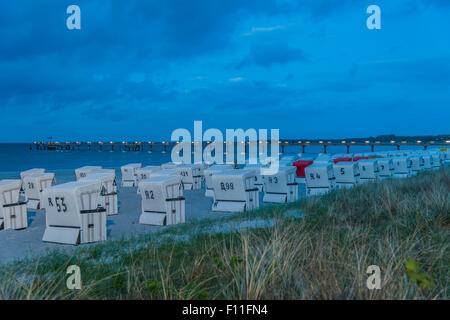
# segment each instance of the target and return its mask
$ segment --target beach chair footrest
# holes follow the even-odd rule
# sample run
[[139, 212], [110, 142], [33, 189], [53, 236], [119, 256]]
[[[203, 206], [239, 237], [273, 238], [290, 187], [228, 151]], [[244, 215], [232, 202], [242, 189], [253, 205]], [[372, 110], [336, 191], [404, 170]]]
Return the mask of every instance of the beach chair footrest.
[[58, 227], [54, 227], [50, 226], [46, 228], [42, 241], [47, 242], [58, 243], [65, 244], [78, 245], [80, 241], [80, 229], [78, 228]]
[[265, 193], [263, 198], [263, 202], [268, 203], [286, 203], [287, 201], [287, 195], [285, 194], [267, 193]]

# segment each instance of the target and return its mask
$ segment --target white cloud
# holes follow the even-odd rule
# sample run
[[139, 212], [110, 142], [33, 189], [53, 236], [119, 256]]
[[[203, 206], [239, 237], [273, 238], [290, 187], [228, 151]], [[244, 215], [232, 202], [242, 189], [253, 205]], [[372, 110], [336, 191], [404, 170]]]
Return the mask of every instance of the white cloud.
[[233, 78], [230, 78], [229, 81], [232, 82], [240, 82], [245, 80], [245, 78], [241, 77], [237, 77]]
[[271, 32], [273, 31], [285, 29], [287, 27], [284, 25], [276, 25], [278, 26], [266, 27], [253, 27], [250, 32], [244, 33], [243, 36], [249, 36], [253, 35], [257, 33], [266, 32]]

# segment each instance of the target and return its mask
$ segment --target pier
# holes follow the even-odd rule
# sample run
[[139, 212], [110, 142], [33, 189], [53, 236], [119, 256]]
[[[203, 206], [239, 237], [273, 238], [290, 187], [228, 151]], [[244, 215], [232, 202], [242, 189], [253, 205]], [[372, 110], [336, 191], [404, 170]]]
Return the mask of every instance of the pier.
[[[422, 147], [425, 151], [429, 146], [444, 147], [450, 147], [450, 136], [436, 138], [419, 140], [411, 138], [399, 140], [373, 140], [361, 138], [353, 139], [280, 139], [279, 143], [282, 154], [290, 147], [300, 147], [303, 154], [308, 148], [313, 146], [322, 148], [323, 153], [327, 153], [329, 147], [345, 147], [347, 152], [350, 153], [351, 147], [358, 146], [370, 147], [371, 152], [374, 152], [376, 147], [381, 146], [388, 146], [393, 147], [399, 150], [403, 147]], [[112, 141], [108, 142], [83, 142], [79, 141], [75, 142], [39, 142], [37, 141], [29, 146], [30, 150], [65, 150], [69, 151], [86, 150], [91, 151], [95, 150], [100, 151], [127, 151], [140, 152], [144, 151], [151, 152], [157, 147], [161, 152], [167, 152], [173, 147], [183, 142], [164, 141], [156, 142], [145, 142], [141, 141], [129, 142], [116, 142]], [[245, 151], [248, 152], [249, 146], [257, 142], [251, 141], [242, 141], [237, 143], [245, 144]], [[202, 142], [203, 148], [212, 142]], [[267, 141], [267, 147], [270, 147], [270, 141]], [[228, 142], [223, 142], [225, 148]], [[194, 144], [199, 142], [191, 142]]]

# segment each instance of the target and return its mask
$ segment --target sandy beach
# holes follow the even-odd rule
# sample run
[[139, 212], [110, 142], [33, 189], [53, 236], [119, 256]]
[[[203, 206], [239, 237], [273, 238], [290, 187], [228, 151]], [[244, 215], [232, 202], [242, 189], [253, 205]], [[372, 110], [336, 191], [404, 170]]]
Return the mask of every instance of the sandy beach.
[[[82, 246], [88, 246], [93, 244], [86, 244], [78, 246], [42, 242], [46, 221], [44, 209], [36, 211], [28, 211], [28, 228], [23, 230], [0, 230], [0, 263], [7, 263], [19, 259], [35, 257], [44, 254], [48, 251], [55, 250], [70, 250]], [[107, 216], [107, 239], [117, 240], [135, 234], [156, 232], [167, 227], [144, 225], [138, 223], [141, 210], [141, 198], [137, 193], [137, 188], [127, 188], [119, 187], [118, 193], [119, 207], [119, 214], [114, 216]], [[211, 219], [229, 216], [231, 213], [226, 213], [212, 212], [211, 208], [212, 204], [212, 199], [204, 196], [205, 190], [185, 190], [184, 195], [186, 199], [186, 223], [200, 219]], [[305, 193], [304, 185], [299, 185], [299, 191], [300, 195]], [[260, 193], [260, 206], [268, 205], [262, 202], [263, 193]]]

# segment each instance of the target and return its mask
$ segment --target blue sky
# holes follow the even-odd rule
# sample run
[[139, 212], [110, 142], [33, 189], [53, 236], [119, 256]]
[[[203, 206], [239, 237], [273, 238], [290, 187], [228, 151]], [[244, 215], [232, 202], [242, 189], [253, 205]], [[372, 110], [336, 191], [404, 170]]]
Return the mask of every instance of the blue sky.
[[[395, 133], [403, 135], [450, 134], [450, 0], [306, 0], [302, 1], [270, 0], [247, 1], [243, 0], [87, 1], [19, 1], [0, 3], [0, 141], [6, 142], [44, 140], [51, 135], [56, 140], [168, 140], [172, 131], [177, 128], [193, 129], [193, 120], [203, 120], [203, 128], [278, 128], [282, 138], [343, 138]], [[366, 26], [366, 8], [372, 4], [380, 5], [382, 17], [382, 30], [368, 30]], [[81, 30], [67, 30], [66, 25], [66, 8], [73, 3], [81, 7]]]

